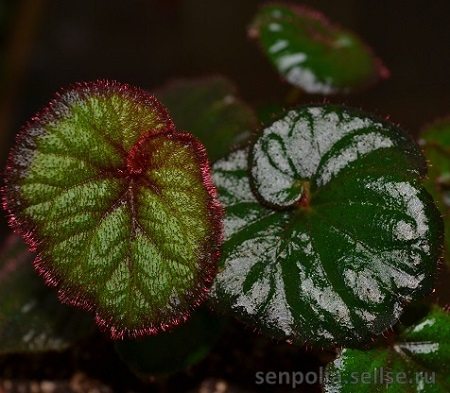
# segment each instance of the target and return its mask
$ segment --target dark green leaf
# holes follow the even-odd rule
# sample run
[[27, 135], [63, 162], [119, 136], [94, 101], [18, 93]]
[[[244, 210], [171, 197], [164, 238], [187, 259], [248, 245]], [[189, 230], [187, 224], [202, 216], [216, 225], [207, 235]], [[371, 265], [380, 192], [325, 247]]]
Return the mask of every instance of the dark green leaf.
[[430, 161], [429, 176], [424, 185], [434, 198], [439, 209], [443, 215], [446, 230], [445, 243], [445, 253], [447, 263], [450, 263], [450, 238], [449, 234], [450, 226], [450, 118], [446, 118], [437, 121], [426, 127], [421, 134], [420, 141], [426, 157]]
[[10, 235], [5, 242], [0, 253], [0, 354], [64, 350], [78, 340], [85, 337], [94, 332], [95, 327], [91, 315], [62, 304], [58, 301], [56, 291], [46, 286], [33, 268], [34, 253], [29, 252], [21, 237], [15, 235]]
[[389, 73], [372, 52], [355, 34], [331, 24], [328, 19], [317, 11], [294, 5], [278, 4], [265, 5], [259, 11], [250, 28], [250, 36], [257, 38], [264, 52], [280, 74], [291, 84], [311, 93], [329, 94], [347, 92], [363, 87], [374, 82], [381, 77], [386, 77]]
[[216, 76], [218, 77], [208, 77], [176, 80], [154, 92], [157, 97], [168, 109], [178, 129], [191, 133], [199, 138], [206, 147], [210, 160], [215, 160], [227, 153], [233, 144], [240, 142], [242, 138], [248, 137], [256, 125], [256, 117], [252, 109], [237, 97], [237, 89], [227, 78]]
[[329, 364], [326, 369], [324, 381], [324, 392], [329, 393], [373, 393], [408, 393], [412, 392], [435, 393], [448, 393], [450, 389], [450, 318], [449, 314], [436, 306], [429, 314], [414, 326], [407, 329], [386, 347], [380, 347], [366, 351], [348, 349], [344, 349], [335, 361]]
[[165, 110], [155, 98], [136, 88], [115, 82], [100, 81], [76, 85], [60, 94], [23, 129], [10, 156], [6, 176], [4, 197], [12, 225], [22, 232], [39, 254], [35, 264], [48, 283], [58, 287], [62, 301], [96, 312], [97, 323], [113, 337], [147, 335], [181, 322], [205, 297], [215, 273], [221, 237], [221, 210], [217, 200], [204, 147], [191, 135], [177, 132]]
[[138, 340], [125, 340], [116, 342], [115, 347], [120, 356], [133, 372], [142, 377], [148, 376], [174, 373], [201, 361], [210, 351], [224, 331], [226, 320], [217, 316], [204, 308], [199, 308], [192, 315], [188, 321], [156, 336], [151, 336]]
[[[426, 164], [417, 146], [401, 130], [387, 122], [374, 119], [359, 111], [328, 105], [297, 108], [259, 133], [250, 151], [239, 150], [213, 165], [214, 180], [219, 190], [220, 199], [226, 209], [224, 228], [225, 236], [221, 269], [213, 286], [212, 299], [218, 309], [231, 310], [239, 317], [271, 335], [322, 346], [338, 344], [352, 346], [382, 332], [396, 322], [405, 303], [421, 297], [431, 290], [442, 243], [442, 220], [429, 195], [422, 187], [422, 177], [426, 171]], [[249, 161], [251, 165], [251, 185], [248, 174]]]

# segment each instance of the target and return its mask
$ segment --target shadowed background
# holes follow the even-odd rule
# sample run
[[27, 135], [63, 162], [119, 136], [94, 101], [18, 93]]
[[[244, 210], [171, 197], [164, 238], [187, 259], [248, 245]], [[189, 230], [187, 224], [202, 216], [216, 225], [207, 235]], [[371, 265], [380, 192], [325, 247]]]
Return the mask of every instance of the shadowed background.
[[[102, 78], [110, 78], [152, 89], [177, 76], [196, 76], [215, 73], [224, 74], [236, 82], [244, 98], [250, 101], [283, 96], [288, 87], [280, 85], [276, 74], [254, 44], [246, 38], [246, 29], [261, 1], [257, 0], [132, 0], [127, 2], [112, 0], [80, 0], [76, 2], [55, 0], [0, 0], [0, 51], [0, 130], [2, 151], [21, 125], [51, 98], [54, 92], [72, 82]], [[293, 3], [310, 5], [322, 11], [337, 23], [358, 33], [384, 61], [391, 71], [391, 78], [367, 91], [348, 97], [337, 97], [332, 100], [362, 107], [383, 116], [390, 115], [392, 120], [415, 132], [423, 123], [450, 112], [448, 101], [450, 89], [450, 26], [448, 22], [450, 3], [444, 0], [426, 1], [391, 2], [344, 0], [338, 2], [327, 0], [306, 1]]]

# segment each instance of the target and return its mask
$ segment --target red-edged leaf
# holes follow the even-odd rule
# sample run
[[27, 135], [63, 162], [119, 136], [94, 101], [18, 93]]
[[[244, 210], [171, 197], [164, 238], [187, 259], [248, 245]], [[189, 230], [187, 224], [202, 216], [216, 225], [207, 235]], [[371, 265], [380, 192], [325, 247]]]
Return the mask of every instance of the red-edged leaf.
[[8, 210], [12, 226], [21, 232], [38, 255], [35, 265], [48, 284], [58, 287], [61, 301], [95, 311], [98, 325], [109, 331], [111, 337], [139, 336], [160, 331], [187, 318], [191, 310], [203, 300], [214, 276], [221, 238], [221, 211], [210, 176], [209, 166], [204, 147], [191, 135], [177, 132], [165, 109], [151, 96], [139, 89], [115, 82], [100, 81], [78, 84], [58, 94], [54, 100], [25, 126], [9, 158], [4, 193], [4, 205]]

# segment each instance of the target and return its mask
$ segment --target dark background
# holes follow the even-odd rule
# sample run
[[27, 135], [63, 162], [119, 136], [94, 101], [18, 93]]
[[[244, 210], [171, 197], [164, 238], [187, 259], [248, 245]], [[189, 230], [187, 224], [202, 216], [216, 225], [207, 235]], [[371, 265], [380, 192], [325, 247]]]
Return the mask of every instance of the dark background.
[[[21, 125], [50, 100], [56, 91], [70, 83], [104, 78], [115, 79], [151, 90], [160, 86], [171, 78], [219, 74], [227, 76], [238, 85], [242, 98], [253, 104], [285, 96], [290, 87], [282, 84], [274, 71], [253, 42], [247, 39], [246, 28], [262, 1], [256, 0], [24, 0], [0, 0], [0, 165], [3, 169], [8, 149]], [[391, 78], [370, 89], [351, 96], [339, 96], [326, 99], [362, 108], [398, 123], [415, 136], [426, 123], [450, 113], [450, 0], [410, 0], [406, 1], [354, 0], [291, 1], [309, 5], [321, 11], [338, 24], [356, 32], [371, 46], [391, 71]], [[440, 275], [438, 296], [441, 304], [449, 303], [448, 276]], [[7, 233], [6, 219], [0, 212], [0, 237]], [[310, 98], [316, 102], [325, 100], [318, 96]]]
[[[0, 0], [0, 168], [4, 167], [6, 156], [13, 139], [23, 123], [50, 100], [55, 92], [70, 83], [102, 78], [119, 80], [150, 90], [162, 85], [171, 78], [218, 74], [226, 75], [238, 85], [242, 97], [251, 103], [285, 96], [290, 87], [281, 83], [277, 75], [254, 43], [247, 39], [246, 29], [262, 0], [91, 0]], [[333, 97], [328, 100], [359, 107], [396, 122], [415, 135], [425, 123], [450, 113], [450, 2], [446, 0], [381, 1], [377, 0], [306, 0], [291, 2], [312, 6], [325, 13], [331, 20], [359, 34], [375, 51], [391, 71], [391, 78], [370, 89], [354, 95]], [[0, 212], [0, 236], [6, 232], [4, 215]], [[305, 97], [304, 100], [323, 101], [322, 97]]]
[[[251, 101], [266, 97], [282, 96], [285, 90], [279, 84], [277, 76], [252, 42], [246, 38], [246, 28], [262, 1], [254, 0], [132, 0], [128, 1], [108, 0], [24, 0], [20, 1], [0, 0], [0, 19], [2, 36], [0, 100], [2, 110], [12, 98], [8, 112], [2, 111], [0, 134], [14, 134], [23, 122], [50, 99], [55, 91], [72, 82], [102, 78], [112, 78], [151, 89], [176, 76], [196, 76], [214, 73], [224, 74], [236, 82], [244, 99]], [[450, 112], [448, 102], [450, 91], [450, 2], [446, 0], [416, 0], [383, 2], [378, 0], [318, 0], [312, 1], [292, 2], [311, 5], [322, 11], [337, 23], [358, 33], [385, 62], [392, 74], [391, 79], [355, 96], [337, 97], [338, 101], [361, 107], [392, 119], [414, 132], [425, 122]]]

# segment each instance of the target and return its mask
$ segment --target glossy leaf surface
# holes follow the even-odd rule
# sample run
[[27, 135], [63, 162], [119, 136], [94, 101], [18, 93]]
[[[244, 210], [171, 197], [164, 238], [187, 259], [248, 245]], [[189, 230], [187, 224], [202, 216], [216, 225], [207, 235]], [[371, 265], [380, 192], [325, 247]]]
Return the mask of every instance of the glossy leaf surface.
[[437, 205], [443, 216], [446, 229], [445, 244], [445, 252], [447, 264], [450, 260], [450, 237], [448, 232], [450, 229], [450, 118], [446, 118], [437, 121], [426, 127], [421, 134], [420, 138], [420, 142], [424, 150], [424, 154], [430, 163], [429, 172], [429, 177], [425, 183], [426, 188], [432, 194]]
[[200, 139], [206, 148], [210, 159], [215, 160], [225, 155], [233, 144], [240, 142], [243, 136], [250, 136], [249, 132], [256, 127], [256, 117], [251, 108], [238, 98], [236, 87], [226, 78], [217, 76], [200, 78], [174, 80], [155, 92], [156, 97], [169, 109], [170, 114], [178, 129], [191, 133]]
[[180, 371], [199, 362], [209, 353], [224, 331], [226, 319], [220, 317], [205, 308], [201, 307], [190, 316], [189, 320], [175, 327], [171, 330], [155, 336], [151, 336], [136, 340], [123, 340], [115, 342], [115, 347], [119, 355], [134, 373], [142, 377], [148, 377], [154, 375], [165, 375]]
[[58, 286], [60, 298], [65, 302], [94, 311], [99, 325], [116, 337], [127, 335], [138, 336], [156, 332], [179, 322], [188, 316], [191, 309], [202, 301], [214, 275], [221, 235], [221, 210], [215, 197], [216, 192], [211, 182], [208, 163], [203, 146], [191, 135], [178, 133], [163, 107], [151, 96], [136, 88], [114, 82], [100, 82], [77, 85], [59, 94], [51, 104], [24, 128], [10, 156], [6, 177], [5, 204], [11, 216], [11, 224], [20, 230], [39, 254], [34, 264], [50, 285]]
[[450, 391], [450, 319], [449, 314], [436, 306], [429, 314], [415, 325], [405, 330], [392, 343], [387, 346], [364, 351], [349, 349], [344, 349], [335, 361], [329, 364], [326, 369], [324, 381], [324, 392], [329, 393], [351, 393], [355, 392], [398, 393], [420, 392], [427, 393], [445, 393]]
[[23, 353], [64, 350], [77, 341], [94, 332], [95, 328], [91, 315], [62, 304], [58, 300], [56, 291], [46, 286], [33, 268], [34, 253], [29, 252], [23, 240], [17, 235], [10, 235], [4, 243], [0, 252], [0, 354]]
[[386, 69], [367, 46], [354, 34], [330, 23], [328, 19], [317, 11], [294, 5], [270, 3], [261, 8], [255, 18], [250, 28], [250, 36], [256, 38], [261, 46], [263, 51], [280, 75], [291, 84], [300, 88], [309, 93], [328, 94], [347, 92], [361, 88], [376, 81], [381, 77], [385, 77], [389, 74]]
[[400, 130], [389, 123], [373, 119], [358, 111], [335, 106], [314, 106], [295, 109], [262, 131], [249, 151], [239, 150], [213, 165], [214, 180], [226, 210], [224, 226], [225, 238], [221, 268], [213, 287], [212, 298], [216, 308], [233, 311], [237, 316], [273, 336], [326, 347], [336, 344], [351, 346], [382, 332], [396, 322], [404, 304], [423, 295], [431, 290], [442, 243], [442, 220], [429, 195], [423, 188], [421, 179], [426, 171], [425, 162], [417, 146]]

